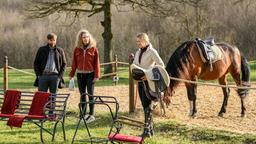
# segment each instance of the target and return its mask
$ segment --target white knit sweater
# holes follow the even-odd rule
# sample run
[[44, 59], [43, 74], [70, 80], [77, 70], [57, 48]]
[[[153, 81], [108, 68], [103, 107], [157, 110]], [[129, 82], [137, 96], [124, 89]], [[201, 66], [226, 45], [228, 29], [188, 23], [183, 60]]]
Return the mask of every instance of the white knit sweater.
[[139, 63], [139, 56], [141, 52], [141, 49], [139, 49], [136, 51], [134, 59], [133, 64], [135, 64], [140, 67], [146, 69], [148, 69], [154, 66], [155, 65], [160, 65], [164, 67], [164, 64], [157, 51], [153, 48], [151, 44], [150, 44], [146, 51], [142, 54], [141, 61], [141, 63]]

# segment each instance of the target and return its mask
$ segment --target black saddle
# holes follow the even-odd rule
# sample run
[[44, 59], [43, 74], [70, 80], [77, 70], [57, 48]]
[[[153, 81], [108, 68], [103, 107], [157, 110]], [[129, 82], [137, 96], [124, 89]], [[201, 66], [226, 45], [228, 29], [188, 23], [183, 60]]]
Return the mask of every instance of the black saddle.
[[[156, 101], [161, 97], [161, 91], [162, 93], [165, 89], [166, 91], [167, 85], [165, 83], [163, 78], [158, 68], [153, 68], [152, 71], [153, 75], [153, 79], [150, 80], [154, 81], [155, 85], [156, 92], [152, 91], [149, 86], [148, 81], [143, 81], [143, 87], [146, 94], [147, 98], [151, 100]], [[133, 79], [137, 80], [141, 80], [142, 77], [146, 75], [145, 74], [142, 70], [138, 69], [133, 69], [132, 71], [132, 75]]]
[[214, 39], [213, 38], [209, 38], [205, 40], [201, 40], [200, 38], [196, 38], [195, 41], [198, 47], [198, 49], [199, 47], [201, 51], [203, 55], [203, 56], [207, 62], [211, 63], [215, 56], [214, 57], [214, 53], [211, 47], [212, 46], [215, 44], [214, 41]]
[[132, 76], [134, 80], [141, 80], [142, 77], [146, 75], [145, 74], [141, 69], [139, 69], [135, 68], [137, 69], [132, 69]]

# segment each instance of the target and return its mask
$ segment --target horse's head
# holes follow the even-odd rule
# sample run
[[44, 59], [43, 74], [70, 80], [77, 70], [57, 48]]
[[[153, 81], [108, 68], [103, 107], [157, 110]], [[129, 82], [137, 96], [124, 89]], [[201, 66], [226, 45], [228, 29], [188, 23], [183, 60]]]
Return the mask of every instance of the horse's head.
[[173, 96], [175, 92], [168, 87], [164, 92], [163, 100], [165, 103], [167, 107], [172, 103], [171, 97]]

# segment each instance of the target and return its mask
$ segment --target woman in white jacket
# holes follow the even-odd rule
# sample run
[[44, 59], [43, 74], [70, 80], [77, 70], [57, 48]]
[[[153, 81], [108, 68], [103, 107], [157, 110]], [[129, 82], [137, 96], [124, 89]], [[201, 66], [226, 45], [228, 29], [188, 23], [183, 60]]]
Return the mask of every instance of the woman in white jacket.
[[[149, 38], [147, 34], [145, 33], [142, 33], [138, 34], [136, 39], [136, 43], [139, 49], [136, 52], [134, 58], [133, 64], [134, 64], [144, 69], [148, 69], [153, 67], [155, 65], [160, 65], [164, 67], [164, 64], [158, 53], [152, 46], [149, 40]], [[150, 106], [152, 101], [147, 97], [145, 92], [144, 90], [144, 86], [143, 82], [141, 81], [138, 82], [138, 87], [140, 99], [143, 107], [145, 119], [146, 127], [145, 125], [144, 131], [142, 135], [142, 137], [148, 137], [153, 136], [153, 126], [151, 112]], [[142, 79], [144, 82], [145, 83], [147, 83], [147, 81], [144, 76]]]

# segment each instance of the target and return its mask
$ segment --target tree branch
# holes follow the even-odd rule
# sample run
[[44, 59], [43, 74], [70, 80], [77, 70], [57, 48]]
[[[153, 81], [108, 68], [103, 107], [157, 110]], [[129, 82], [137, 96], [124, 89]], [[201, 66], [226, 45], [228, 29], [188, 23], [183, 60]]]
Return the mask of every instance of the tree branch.
[[147, 13], [153, 16], [169, 16], [174, 14], [176, 10], [175, 6], [178, 4], [182, 3], [185, 0], [122, 0], [122, 3], [125, 4], [131, 4], [131, 6], [133, 9], [138, 8]]
[[89, 17], [90, 16], [91, 16], [102, 11], [103, 11], [104, 2], [103, 4], [102, 1], [92, 0], [64, 0], [60, 1], [52, 0], [45, 1], [35, 0], [27, 0], [29, 4], [27, 5], [29, 6], [24, 9], [28, 12], [28, 17], [33, 18], [40, 18], [48, 16], [55, 13], [68, 12], [74, 13], [77, 18], [80, 13], [81, 12], [90, 13]]

